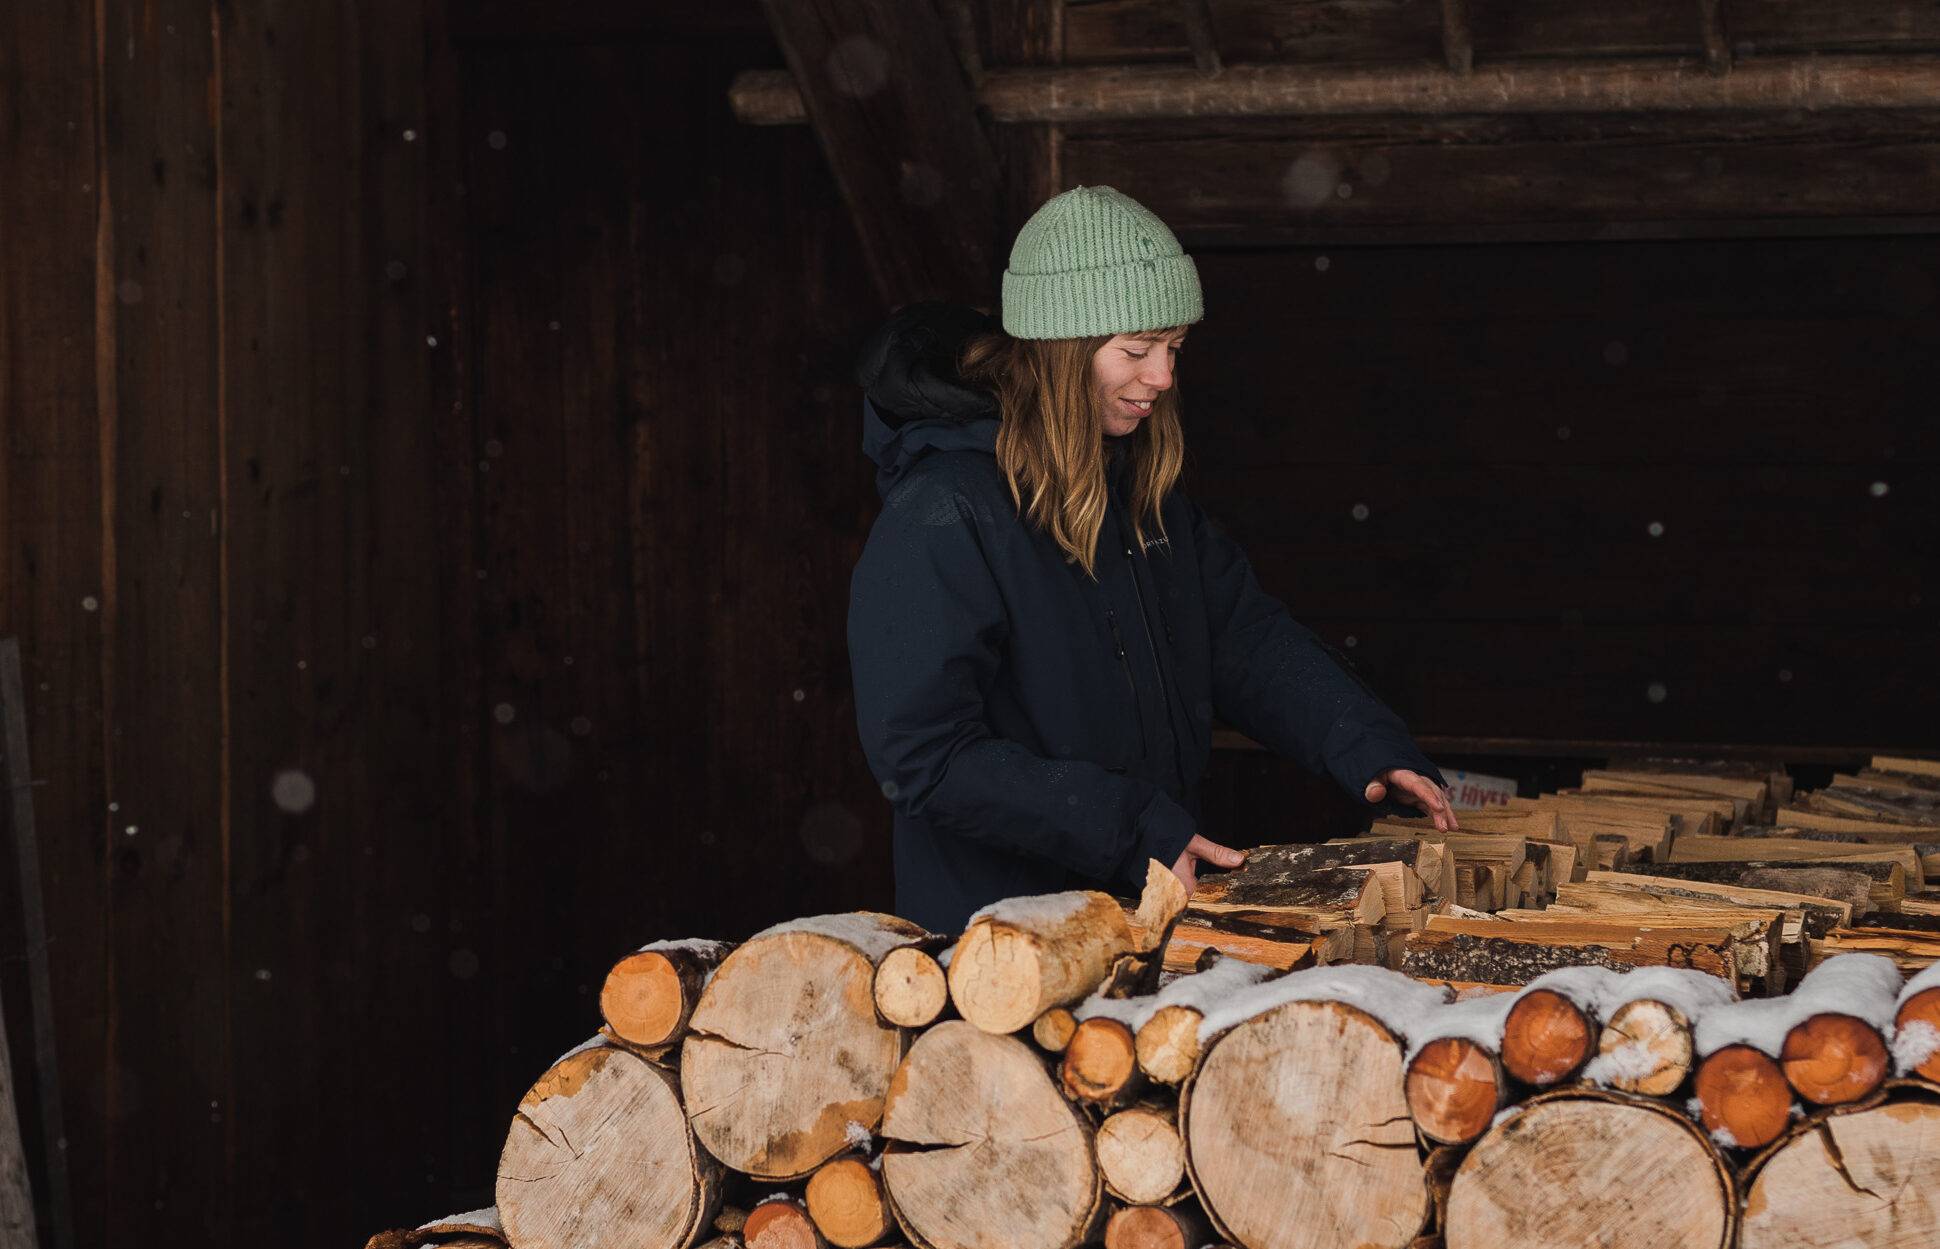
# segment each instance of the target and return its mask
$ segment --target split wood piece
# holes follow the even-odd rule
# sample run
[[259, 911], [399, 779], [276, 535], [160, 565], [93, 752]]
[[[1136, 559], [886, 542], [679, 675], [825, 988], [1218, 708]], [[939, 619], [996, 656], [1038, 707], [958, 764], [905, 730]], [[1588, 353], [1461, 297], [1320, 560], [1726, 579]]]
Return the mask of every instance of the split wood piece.
[[1077, 1028], [1078, 1022], [1074, 1013], [1067, 1007], [1055, 1007], [1041, 1014], [1032, 1026], [1032, 1038], [1041, 1048], [1050, 1053], [1060, 1054], [1064, 1052]]
[[1631, 784], [1725, 797], [1745, 804], [1745, 810], [1740, 812], [1740, 820], [1747, 812], [1754, 815], [1771, 809], [1771, 787], [1768, 780], [1681, 772], [1656, 772], [1615, 769], [1591, 769], [1584, 773], [1584, 788], [1589, 788], [1593, 782], [1602, 783]]
[[1341, 927], [1323, 931], [1318, 921], [1299, 917], [1252, 912], [1206, 913], [1189, 910], [1174, 926], [1164, 953], [1164, 970], [1183, 974], [1196, 971], [1209, 951], [1275, 969], [1290, 970], [1348, 960], [1353, 952], [1352, 933]]
[[[1544, 840], [1556, 840], [1554, 813], [1535, 812], [1518, 818], [1530, 833], [1464, 832], [1442, 832], [1434, 829], [1430, 821], [1381, 820], [1370, 831], [1377, 836], [1417, 838], [1440, 846], [1444, 855], [1444, 884], [1447, 878], [1449, 856], [1460, 866], [1493, 866], [1512, 874], [1525, 860], [1527, 842], [1532, 835]], [[1548, 816], [1547, 820], [1528, 818]], [[1465, 813], [1465, 820], [1476, 813]]]
[[[1735, 809], [1729, 800], [1707, 798], [1695, 795], [1686, 797], [1568, 792], [1514, 800], [1533, 809], [1552, 807], [1563, 814], [1565, 831], [1570, 832], [1578, 820], [1621, 827], [1626, 838], [1635, 837], [1631, 848], [1656, 854], [1666, 850], [1674, 836], [1713, 835], [1730, 822]], [[1571, 840], [1582, 840], [1573, 834]]]
[[1516, 1079], [1537, 1089], [1556, 1085], [1578, 1072], [1595, 1051], [1599, 1031], [1587, 1012], [1569, 997], [1552, 989], [1536, 988], [1523, 993], [1511, 1008], [1504, 1023], [1500, 1055], [1501, 1066]]
[[1215, 1227], [1226, 1240], [1255, 1249], [1327, 1249], [1348, 1246], [1398, 1249], [1410, 1243], [1425, 1224], [1429, 1202], [1403, 1090], [1402, 1053], [1393, 1035], [1370, 1015], [1336, 1002], [1297, 1001], [1263, 1012], [1211, 1039], [1200, 1066], [1181, 1093], [1180, 1119], [1193, 1185]]
[[1825, 1012], [1809, 1017], [1788, 1030], [1779, 1059], [1786, 1080], [1804, 1101], [1818, 1105], [1839, 1105], [1857, 1101], [1873, 1093], [1891, 1073], [1889, 1043], [1872, 1024], [1856, 1016], [1839, 1012]]
[[899, 1027], [912, 1028], [927, 1027], [941, 1017], [949, 1002], [946, 972], [936, 953], [919, 945], [910, 945], [891, 950], [876, 967], [872, 988], [876, 1008], [884, 1020]]
[[1741, 908], [1754, 911], [1776, 911], [1780, 917], [1780, 941], [1789, 945], [1808, 937], [1820, 936], [1850, 920], [1851, 906], [1832, 900], [1776, 891], [1741, 889], [1734, 886], [1681, 881], [1638, 874], [1595, 872], [1583, 880], [1560, 888], [1556, 906], [1574, 906], [1589, 910], [1613, 911], [1684, 907]]
[[1912, 935], [1940, 936], [1940, 915], [1916, 912], [1877, 912], [1855, 919], [1850, 926], [1854, 931], [1879, 930]]
[[1712, 794], [1675, 785], [1587, 776], [1579, 787], [1567, 792], [1600, 798], [1619, 797], [1669, 798], [1673, 800], [1714, 799], [1725, 803], [1728, 809], [1718, 833], [1728, 832], [1747, 818], [1756, 816], [1761, 812], [1745, 799]]
[[1640, 998], [1618, 1006], [1603, 1025], [1597, 1041], [1598, 1058], [1606, 1070], [1603, 1081], [1619, 1091], [1651, 1096], [1669, 1096], [1681, 1088], [1694, 1070], [1695, 1056], [1690, 1020], [1676, 1007], [1656, 999]]
[[1907, 1089], [1879, 1102], [1822, 1113], [1794, 1127], [1783, 1143], [1766, 1152], [1749, 1171], [1739, 1243], [1742, 1249], [1837, 1249], [1846, 1246], [1913, 1247], [1940, 1244], [1940, 1205], [1932, 1197], [1940, 1188], [1940, 1101]]
[[1465, 1037], [1439, 1037], [1423, 1045], [1408, 1063], [1405, 1081], [1405, 1097], [1415, 1125], [1429, 1140], [1448, 1145], [1465, 1145], [1481, 1137], [1508, 1099], [1508, 1083], [1497, 1056], [1479, 1043]]
[[1763, 981], [1770, 993], [1783, 992], [1786, 975], [1779, 957], [1781, 916], [1778, 911], [1694, 906], [1685, 911], [1672, 906], [1656, 911], [1626, 910], [1618, 913], [1560, 908], [1537, 910], [1507, 910], [1496, 913], [1497, 920], [1525, 924], [1544, 929], [1574, 931], [1585, 925], [1634, 930], [1638, 932], [1707, 930], [1725, 932], [1736, 977]]
[[808, 1214], [824, 1238], [838, 1249], [863, 1249], [883, 1242], [896, 1228], [879, 1173], [861, 1158], [851, 1156], [831, 1160], [816, 1171], [809, 1181], [804, 1194]]
[[1594, 870], [1618, 870], [1632, 862], [1634, 857], [1626, 838], [1616, 834], [1597, 834], [1592, 837], [1589, 855]]
[[1198, 897], [1244, 904], [1246, 895], [1271, 896], [1280, 888], [1312, 877], [1316, 872], [1344, 869], [1362, 870], [1374, 878], [1381, 889], [1384, 911], [1405, 911], [1419, 905], [1424, 890], [1429, 887], [1416, 865], [1426, 860], [1438, 871], [1439, 853], [1422, 853], [1421, 843], [1412, 838], [1350, 838], [1316, 844], [1264, 846], [1249, 851], [1245, 866], [1238, 871], [1208, 876]]
[[988, 1032], [1002, 1034], [1021, 1030], [1052, 1007], [1072, 1005], [1090, 994], [1107, 975], [1120, 956], [1133, 951], [1133, 936], [1122, 908], [1109, 895], [1095, 892], [1075, 892], [1009, 901], [973, 916], [951, 959], [947, 976], [952, 1000], [963, 1019]]
[[[1834, 900], [1846, 904], [1855, 915], [1875, 910], [1874, 893], [1903, 894], [1903, 873], [1896, 863], [1856, 863], [1828, 865], [1821, 862], [1747, 862], [1631, 864], [1627, 874], [1795, 893]], [[1897, 876], [1901, 888], [1892, 887]]]
[[1123, 1208], [1114, 1213], [1107, 1225], [1104, 1238], [1105, 1249], [1198, 1249], [1211, 1243], [1213, 1236], [1209, 1222], [1198, 1208], [1189, 1202], [1178, 1206], [1136, 1205]]
[[1170, 1004], [1158, 1008], [1137, 1031], [1135, 1038], [1135, 1053], [1140, 1070], [1150, 1079], [1164, 1085], [1176, 1085], [1188, 1077], [1197, 1065], [1201, 1051], [1199, 1031], [1203, 1021], [1203, 1013], [1194, 1007]]
[[1788, 807], [1780, 810], [1776, 819], [1779, 825], [1821, 831], [1845, 833], [1862, 838], [1868, 843], [1899, 844], [1940, 841], [1940, 825], [1918, 820], [1890, 820], [1883, 816], [1873, 817], [1849, 815], [1797, 807]]
[[1931, 778], [1940, 778], [1940, 759], [1929, 759], [1909, 757], [1875, 755], [1870, 762], [1870, 768], [1881, 772]]
[[1693, 1086], [1702, 1126], [1724, 1145], [1750, 1149], [1761, 1148], [1778, 1138], [1791, 1125], [1792, 1092], [1776, 1060], [1749, 1045], [1735, 1044], [1722, 1047], [1698, 1061]]
[[681, 1052], [681, 1091], [697, 1136], [710, 1153], [737, 1171], [766, 1180], [803, 1179], [823, 1162], [849, 1148], [848, 1124], [872, 1130], [880, 1118], [882, 1098], [903, 1054], [905, 1034], [880, 1020], [873, 994], [876, 966], [891, 949], [929, 937], [918, 926], [892, 916], [863, 912], [798, 920], [758, 933], [726, 958], [705, 988]]
[[[1895, 1020], [1896, 1036], [1895, 1051], [1909, 1067], [1908, 1073], [1940, 1084], [1940, 985], [1913, 993], [1898, 1007]], [[1920, 1028], [1931, 1030], [1916, 1038], [1912, 1031]]]
[[682, 1108], [675, 1074], [622, 1048], [595, 1042], [561, 1058], [522, 1098], [501, 1154], [496, 1179], [497, 1209], [508, 1242], [524, 1249], [564, 1249], [597, 1242], [673, 1249], [690, 1244], [713, 1216], [722, 1196], [722, 1167], [698, 1146]]
[[1741, 862], [1753, 859], [1763, 862], [1885, 862], [1898, 864], [1906, 875], [1903, 889], [1924, 889], [1920, 865], [1921, 857], [1913, 846], [1833, 842], [1803, 838], [1760, 837], [1756, 838], [1683, 838], [1673, 846], [1670, 863]]
[[1905, 913], [1935, 915], [1940, 915], [1940, 890], [1928, 889], [1917, 894], [1910, 894], [1901, 900], [1899, 909]]
[[1092, 991], [1095, 996], [1113, 999], [1121, 999], [1149, 995], [1157, 991], [1159, 975], [1162, 969], [1162, 956], [1149, 956], [1127, 953], [1115, 958], [1105, 975]]
[[1886, 915], [1877, 917], [1882, 925], [1833, 930], [1821, 939], [1809, 942], [1813, 967], [1825, 959], [1843, 954], [1871, 953], [1890, 957], [1904, 973], [1916, 972], [1940, 960], [1940, 934], [1884, 926], [1894, 920], [1914, 917]]
[[1120, 1020], [1100, 1015], [1080, 1021], [1063, 1053], [1060, 1068], [1061, 1085], [1066, 1095], [1076, 1100], [1106, 1108], [1124, 1105], [1142, 1089], [1144, 1081], [1136, 1060], [1135, 1035], [1130, 1027]]
[[1154, 860], [1148, 860], [1146, 880], [1136, 909], [1127, 913], [1127, 922], [1131, 932], [1133, 952], [1143, 955], [1161, 949], [1165, 944], [1173, 925], [1188, 905], [1188, 895], [1183, 883], [1170, 869]]
[[1461, 829], [1450, 834], [1435, 829], [1432, 817], [1390, 817], [1374, 821], [1369, 832], [1379, 835], [1426, 835], [1437, 841], [1446, 836], [1465, 838], [1476, 835], [1521, 837], [1554, 840], [1560, 836], [1560, 820], [1554, 811], [1534, 810], [1473, 809], [1460, 812]]
[[[1940, 777], [1921, 776], [1902, 772], [1890, 772], [1868, 767], [1861, 770], [1852, 780], [1872, 788], [1931, 798], [1940, 798]], [[1835, 788], [1842, 783], [1843, 774], [1836, 774], [1832, 783]]]
[[[1447, 1249], [1544, 1249], [1559, 1245], [1597, 1245], [1604, 1249], [1651, 1249], [1672, 1244], [1684, 1249], [1722, 1249], [1733, 1242], [1735, 1201], [1731, 1172], [1717, 1150], [1689, 1121], [1659, 1103], [1618, 1094], [1573, 1090], [1538, 1097], [1514, 1108], [1472, 1148], [1456, 1172], [1449, 1195], [1444, 1236]], [[1648, 1217], [1640, 1217], [1640, 1203], [1647, 1203]]]
[[1177, 1126], [1176, 1108], [1159, 1102], [1149, 1102], [1121, 1110], [1107, 1117], [1098, 1129], [1096, 1140], [1097, 1159], [1107, 1191], [1120, 1200], [1135, 1204], [1167, 1203], [1180, 1192], [1185, 1182], [1185, 1148]]
[[[1343, 864], [1359, 863], [1398, 862], [1410, 869], [1420, 882], [1423, 892], [1438, 896], [1444, 888], [1444, 854], [1440, 844], [1414, 836], [1388, 838], [1364, 835], [1355, 837], [1332, 839], [1323, 845], [1348, 848], [1357, 858], [1343, 860]], [[1322, 861], [1315, 866], [1330, 865]]]
[[930, 1249], [980, 1249], [998, 1244], [1020, 1249], [1071, 1249], [1096, 1237], [1107, 1211], [1088, 1121], [1056, 1088], [1042, 1060], [1026, 1043], [1014, 1037], [988, 1033], [963, 1020], [949, 1020], [919, 1035], [893, 1082], [884, 1107], [882, 1134], [887, 1140], [882, 1173], [894, 1213], [912, 1243]]
[[1415, 977], [1523, 985], [1542, 973], [1568, 966], [1600, 966], [1618, 970], [1648, 966], [1683, 966], [1735, 983], [1739, 977], [1731, 932], [1720, 928], [1637, 928], [1617, 922], [1589, 921], [1539, 924], [1513, 920], [1478, 920], [1433, 915], [1422, 932], [1407, 936], [1403, 970]]
[[747, 1249], [827, 1249], [827, 1243], [820, 1234], [807, 1209], [793, 1197], [772, 1197], [761, 1202], [750, 1211], [740, 1236]]
[[[1931, 834], [1925, 839], [1933, 841], [1940, 832], [1940, 795], [1919, 794], [1913, 791], [1861, 787], [1849, 778], [1835, 778], [1833, 788], [1804, 794], [1793, 804], [1781, 808], [1776, 820], [1787, 824], [1786, 812], [1815, 813], [1834, 818], [1850, 819], [1864, 825], [1873, 825], [1889, 835], [1896, 831], [1903, 836], [1922, 830]], [[1875, 828], [1861, 828], [1860, 833], [1872, 833]], [[1844, 787], [1837, 784], [1838, 779], [1849, 781]]]
[[635, 1046], [653, 1048], [676, 1043], [685, 1032], [706, 980], [734, 947], [729, 943], [712, 941], [654, 943], [623, 958], [609, 971], [600, 994], [600, 1011], [608, 1029], [619, 1039]]
[[1360, 924], [1377, 924], [1386, 910], [1380, 884], [1363, 870], [1349, 868], [1323, 869], [1289, 879], [1280, 879], [1276, 873], [1264, 872], [1256, 878], [1244, 867], [1203, 881], [1191, 900], [1189, 914], [1245, 912], [1275, 914], [1315, 920], [1325, 929]]

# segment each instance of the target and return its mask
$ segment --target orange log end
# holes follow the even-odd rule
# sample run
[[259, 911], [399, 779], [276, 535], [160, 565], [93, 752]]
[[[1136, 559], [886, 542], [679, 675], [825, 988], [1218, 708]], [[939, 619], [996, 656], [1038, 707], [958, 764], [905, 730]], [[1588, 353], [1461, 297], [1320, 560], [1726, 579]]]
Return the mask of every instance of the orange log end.
[[1446, 1037], [1426, 1043], [1410, 1062], [1405, 1081], [1405, 1093], [1409, 1110], [1420, 1130], [1433, 1141], [1452, 1145], [1467, 1144], [1484, 1134], [1503, 1101], [1499, 1067], [1484, 1048], [1464, 1038]]
[[807, 1212], [790, 1198], [763, 1202], [750, 1211], [742, 1232], [742, 1240], [748, 1249], [821, 1249], [822, 1241]]
[[[1940, 1034], [1940, 987], [1925, 989], [1907, 1000], [1898, 1012], [1896, 1023], [1903, 1036], [1911, 1025], [1923, 1024]], [[1937, 1045], [1923, 1060], [1912, 1067], [1910, 1073], [1934, 1081], [1940, 1081], [1940, 1045]]]
[[1889, 1072], [1889, 1056], [1886, 1043], [1873, 1026], [1853, 1016], [1831, 1013], [1816, 1015], [1793, 1027], [1786, 1037], [1779, 1061], [1788, 1083], [1804, 1100], [1821, 1105], [1844, 1104], [1866, 1096], [1881, 1084]]
[[608, 975], [601, 990], [600, 1009], [609, 1027], [622, 1039], [643, 1047], [664, 1044], [680, 1023], [684, 1002], [680, 975], [670, 960], [657, 952], [644, 951], [632, 954], [615, 965]]
[[1759, 1148], [1776, 1139], [1791, 1122], [1792, 1093], [1777, 1061], [1747, 1045], [1731, 1045], [1720, 1049], [1701, 1061], [1693, 1082], [1704, 1129], [1741, 1148]]
[[1547, 989], [1537, 989], [1525, 993], [1511, 1009], [1505, 1023], [1500, 1057], [1503, 1068], [1517, 1079], [1536, 1087], [1551, 1086], [1569, 1077], [1587, 1061], [1595, 1049], [1597, 1032], [1584, 1012], [1566, 996]]

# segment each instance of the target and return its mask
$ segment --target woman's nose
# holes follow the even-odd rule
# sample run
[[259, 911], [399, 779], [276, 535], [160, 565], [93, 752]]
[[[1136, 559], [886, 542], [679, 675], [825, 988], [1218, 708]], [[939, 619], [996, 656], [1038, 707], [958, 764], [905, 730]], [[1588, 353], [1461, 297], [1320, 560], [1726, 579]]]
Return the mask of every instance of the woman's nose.
[[1168, 362], [1155, 364], [1148, 363], [1140, 378], [1142, 383], [1161, 391], [1169, 388], [1173, 380], [1173, 366]]

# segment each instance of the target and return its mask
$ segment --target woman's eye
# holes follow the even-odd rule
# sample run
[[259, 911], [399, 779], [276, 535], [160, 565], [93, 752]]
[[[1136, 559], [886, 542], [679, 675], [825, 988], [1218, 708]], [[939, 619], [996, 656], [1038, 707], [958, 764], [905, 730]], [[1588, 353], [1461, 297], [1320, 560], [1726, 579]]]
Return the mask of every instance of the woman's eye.
[[1144, 359], [1148, 353], [1144, 352], [1133, 352], [1128, 350], [1125, 354], [1134, 359]]

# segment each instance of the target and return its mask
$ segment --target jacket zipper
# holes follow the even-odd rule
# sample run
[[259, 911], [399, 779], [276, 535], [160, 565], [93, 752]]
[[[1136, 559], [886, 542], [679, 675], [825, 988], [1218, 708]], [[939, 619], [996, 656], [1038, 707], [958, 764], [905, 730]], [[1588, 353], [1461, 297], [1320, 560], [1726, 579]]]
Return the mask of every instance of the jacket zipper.
[[1144, 757], [1146, 738], [1142, 703], [1139, 698], [1136, 683], [1113, 608], [1107, 602], [1105, 610], [1115, 649], [1140, 726], [1140, 754]]

